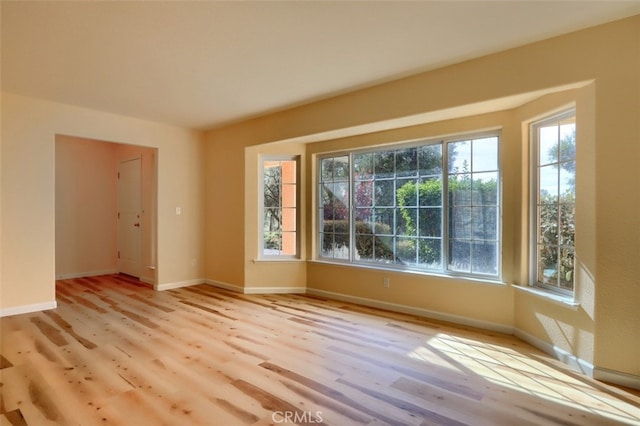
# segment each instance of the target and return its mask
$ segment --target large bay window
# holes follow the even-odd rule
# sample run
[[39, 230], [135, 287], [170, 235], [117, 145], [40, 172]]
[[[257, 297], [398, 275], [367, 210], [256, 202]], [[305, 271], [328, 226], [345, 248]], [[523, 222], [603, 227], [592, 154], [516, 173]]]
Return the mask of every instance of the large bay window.
[[442, 141], [428, 141], [414, 144], [348, 152], [320, 157], [318, 171], [318, 221], [319, 259], [456, 275], [481, 276], [496, 280], [500, 274], [500, 202], [499, 139], [496, 134], [471, 136]]

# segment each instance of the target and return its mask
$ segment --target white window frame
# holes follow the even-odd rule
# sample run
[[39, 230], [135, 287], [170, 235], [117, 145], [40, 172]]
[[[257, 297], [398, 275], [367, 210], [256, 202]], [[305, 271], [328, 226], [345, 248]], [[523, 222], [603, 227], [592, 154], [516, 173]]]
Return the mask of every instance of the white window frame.
[[[320, 261], [347, 264], [370, 268], [406, 270], [431, 275], [442, 275], [466, 277], [491, 281], [501, 281], [502, 271], [502, 186], [501, 176], [502, 172], [500, 157], [501, 133], [496, 130], [461, 134], [443, 139], [432, 139], [422, 140], [406, 143], [393, 143], [366, 149], [357, 149], [346, 151], [325, 153], [317, 157], [317, 164], [316, 185], [318, 192], [315, 202], [315, 209], [317, 216], [315, 231], [317, 237], [316, 252], [315, 258]], [[355, 155], [370, 152], [378, 152], [386, 150], [398, 150], [427, 145], [442, 145], [442, 168], [440, 176], [442, 183], [441, 218], [442, 222], [441, 231], [441, 269], [431, 269], [405, 266], [394, 263], [388, 263], [372, 261], [362, 261], [355, 258], [355, 209], [354, 205], [355, 189], [353, 168]], [[496, 274], [460, 271], [452, 269], [449, 264], [449, 242], [452, 238], [449, 234], [449, 214], [448, 185], [449, 181], [448, 158], [448, 147], [449, 143], [497, 137], [497, 193], [496, 242], [497, 270]], [[349, 221], [349, 246], [347, 258], [323, 257], [323, 221], [321, 209], [323, 205], [321, 185], [322, 160], [330, 158], [344, 157], [348, 157], [349, 171], [348, 181], [349, 189], [348, 213]], [[394, 247], [394, 256], [398, 253]]]
[[[301, 210], [300, 201], [301, 163], [299, 155], [264, 155], [259, 157], [259, 180], [258, 185], [259, 189], [258, 193], [259, 199], [259, 234], [258, 259], [265, 260], [283, 260], [300, 259], [300, 242], [301, 238], [300, 234]], [[294, 161], [296, 166], [295, 175], [295, 214], [295, 231], [280, 231], [295, 234], [295, 254], [271, 253], [265, 253], [265, 219], [266, 215], [265, 208], [265, 186], [264, 182], [265, 176], [265, 164], [269, 162], [278, 162], [282, 161]], [[279, 185], [281, 185], [280, 194], [282, 194], [282, 180]], [[280, 209], [284, 208], [280, 203]]]
[[[530, 248], [529, 271], [529, 286], [545, 291], [563, 296], [573, 297], [575, 293], [575, 263], [573, 271], [573, 282], [571, 290], [563, 288], [559, 285], [553, 285], [542, 282], [538, 278], [538, 236], [540, 224], [540, 220], [538, 212], [539, 202], [540, 178], [539, 169], [542, 167], [539, 165], [540, 143], [538, 135], [538, 130], [544, 127], [548, 127], [556, 123], [573, 118], [577, 131], [576, 113], [575, 106], [557, 113], [549, 115], [530, 124], [530, 195]], [[575, 261], [575, 241], [577, 230], [574, 233], [574, 243], [572, 247]], [[560, 159], [555, 163], [560, 167], [560, 163], [565, 162]], [[574, 155], [573, 162], [577, 162], [577, 156]], [[574, 197], [576, 197], [577, 188], [574, 188]], [[558, 241], [558, 249], [562, 246]], [[578, 145], [576, 140], [576, 153]], [[560, 141], [560, 135], [557, 140]]]

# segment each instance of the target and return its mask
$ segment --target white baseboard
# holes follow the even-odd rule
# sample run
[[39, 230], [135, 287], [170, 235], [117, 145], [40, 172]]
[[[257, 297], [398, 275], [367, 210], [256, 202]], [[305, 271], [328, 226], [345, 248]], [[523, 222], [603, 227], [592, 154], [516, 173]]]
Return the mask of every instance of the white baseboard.
[[594, 377], [594, 365], [574, 355], [569, 352], [541, 339], [519, 329], [514, 329], [514, 335], [562, 362], [574, 370], [590, 377]]
[[600, 367], [595, 367], [593, 373], [593, 378], [600, 381], [606, 382], [640, 390], [640, 376], [630, 374], [604, 368]]
[[307, 288], [306, 293], [314, 295], [343, 301], [377, 308], [429, 318], [482, 329], [494, 331], [506, 334], [513, 334], [514, 330], [513, 327], [507, 325], [474, 319], [466, 317], [450, 314], [404, 305], [397, 304], [353, 296], [311, 288]]
[[56, 309], [57, 305], [56, 301], [42, 303], [26, 305], [13, 307], [5, 308], [0, 309], [0, 317], [3, 317], [16, 315], [36, 312], [53, 309]]
[[202, 284], [206, 281], [202, 279], [192, 279], [194, 280], [189, 280], [177, 282], [169, 283], [154, 284], [154, 289], [157, 291], [161, 291], [180, 288], [185, 287], [193, 286], [194, 285]]
[[243, 291], [245, 295], [246, 294], [305, 294], [307, 291], [306, 287], [244, 287]]
[[243, 287], [230, 284], [218, 281], [211, 280], [207, 279], [208, 280], [204, 280], [204, 283], [208, 285], [224, 289], [238, 293], [244, 293], [244, 289]]
[[116, 274], [118, 272], [117, 269], [107, 269], [105, 270], [92, 271], [86, 272], [82, 272], [62, 274], [56, 275], [56, 280], [73, 279], [78, 278], [82, 278], [95, 276], [106, 275]]

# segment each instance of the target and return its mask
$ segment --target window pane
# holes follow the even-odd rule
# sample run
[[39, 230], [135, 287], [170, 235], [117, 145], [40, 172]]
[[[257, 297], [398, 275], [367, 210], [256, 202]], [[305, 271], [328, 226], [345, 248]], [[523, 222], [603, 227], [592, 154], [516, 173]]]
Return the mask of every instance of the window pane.
[[576, 147], [575, 143], [576, 139], [576, 130], [575, 123], [571, 123], [569, 124], [565, 124], [560, 126], [560, 133], [559, 156], [558, 155], [559, 161], [570, 161], [576, 159]]
[[394, 206], [395, 193], [394, 188], [394, 180], [376, 180], [374, 183], [374, 206]]
[[354, 154], [354, 178], [357, 180], [365, 180], [373, 178], [374, 164], [374, 158], [373, 153]]
[[556, 246], [551, 246], [541, 245], [538, 249], [538, 281], [545, 284], [556, 285], [558, 278], [558, 250]]
[[458, 239], [461, 238], [470, 239], [472, 235], [472, 207], [450, 207], [449, 224], [449, 237]]
[[575, 243], [575, 205], [571, 203], [560, 204], [559, 231], [559, 243], [560, 245], [573, 247]]
[[281, 161], [280, 163], [282, 178], [282, 184], [296, 184], [296, 160], [289, 160], [287, 161]]
[[356, 259], [361, 260], [373, 260], [374, 246], [374, 239], [373, 235], [359, 234], [361, 235], [356, 234], [355, 240], [356, 248]]
[[467, 174], [463, 175], [449, 175], [449, 202], [451, 206], [460, 205], [464, 205], [468, 206], [472, 204], [471, 189], [471, 174]]
[[558, 158], [558, 128], [554, 125], [549, 127], [542, 127], [539, 131], [539, 165], [544, 165], [557, 162]]
[[540, 173], [539, 185], [540, 203], [557, 203], [558, 187], [558, 169], [556, 165], [549, 165], [540, 168], [539, 175]]
[[548, 244], [557, 245], [558, 243], [558, 210], [557, 205], [551, 204], [546, 204], [538, 207], [539, 213], [539, 220], [538, 227], [539, 231], [538, 236], [538, 243], [548, 245]]
[[398, 210], [396, 235], [411, 236], [417, 236], [417, 228], [418, 220], [417, 222], [418, 208], [403, 208]]
[[559, 283], [560, 287], [565, 289], [572, 290], [574, 281], [574, 252], [573, 248], [562, 248], [560, 250], [560, 254]]
[[419, 208], [418, 232], [419, 236], [426, 237], [442, 237], [442, 208]]
[[355, 196], [354, 205], [358, 207], [373, 206], [373, 181], [357, 181], [354, 183], [355, 189]]
[[437, 178], [427, 178], [423, 179], [419, 185], [418, 198], [419, 196], [419, 206], [442, 206], [442, 181], [439, 177]]
[[396, 182], [396, 196], [397, 198], [396, 205], [403, 207], [404, 206], [417, 206], [417, 179], [397, 179]]
[[477, 139], [473, 141], [472, 150], [473, 148], [473, 165], [472, 170], [473, 172], [492, 171], [498, 170], [498, 137], [488, 137], [490, 138]]
[[282, 190], [281, 199], [282, 207], [296, 207], [296, 186], [291, 184], [287, 184], [282, 186]]
[[394, 256], [393, 237], [389, 236], [379, 236], [374, 238], [374, 246], [375, 260], [379, 262], [383, 262], [387, 263], [394, 260]]
[[471, 255], [472, 261], [472, 272], [484, 274], [490, 274], [494, 275], [498, 273], [498, 247], [496, 242], [481, 241], [477, 241], [472, 244], [472, 251]]
[[417, 175], [417, 163], [418, 159], [417, 154], [417, 148], [408, 148], [408, 149], [396, 151], [396, 176], [413, 176]]
[[296, 208], [283, 208], [281, 212], [282, 216], [281, 225], [283, 231], [291, 232], [296, 230]]
[[467, 272], [471, 271], [471, 241], [455, 240], [450, 241], [449, 268], [454, 271]]
[[420, 264], [425, 266], [428, 269], [433, 269], [438, 270], [442, 269], [442, 240], [438, 239], [419, 239], [419, 260]]
[[442, 144], [433, 144], [431, 145], [421, 146], [418, 151], [418, 164], [420, 176], [428, 176], [433, 175], [440, 176], [442, 173]]
[[460, 141], [456, 142], [448, 143], [448, 169], [449, 173], [467, 173], [471, 171], [471, 141]]
[[473, 207], [473, 238], [481, 240], [497, 240], [498, 234], [497, 226], [498, 220], [497, 221], [498, 207], [486, 207]]
[[393, 177], [394, 173], [395, 164], [394, 157], [394, 151], [381, 151], [374, 154], [374, 168], [375, 178], [386, 178]]
[[472, 192], [472, 205], [498, 205], [498, 172], [486, 172], [484, 173], [473, 173]]
[[376, 228], [374, 233], [379, 234], [390, 235], [394, 227], [394, 208], [374, 208], [374, 219]]
[[417, 264], [417, 256], [418, 240], [414, 238], [409, 238], [401, 237], [396, 239], [396, 246], [397, 258], [398, 262], [405, 264], [412, 265]]

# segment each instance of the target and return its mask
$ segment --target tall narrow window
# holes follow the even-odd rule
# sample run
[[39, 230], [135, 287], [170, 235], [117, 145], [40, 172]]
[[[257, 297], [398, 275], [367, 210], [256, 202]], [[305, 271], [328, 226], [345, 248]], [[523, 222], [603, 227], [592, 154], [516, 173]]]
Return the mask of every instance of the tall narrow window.
[[534, 124], [532, 128], [533, 156], [532, 179], [534, 187], [532, 204], [535, 208], [533, 232], [532, 280], [534, 284], [570, 294], [574, 288], [576, 169], [576, 130], [575, 111], [572, 110]]
[[298, 170], [298, 157], [288, 157], [286, 158], [264, 158], [262, 162], [263, 202], [262, 227], [262, 257], [266, 258], [273, 257], [297, 257], [299, 249], [298, 236]]

